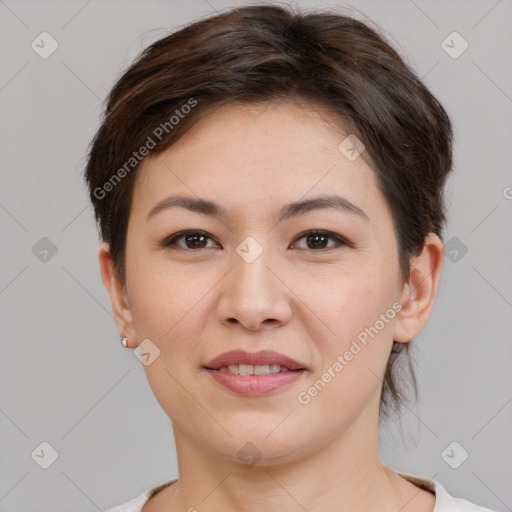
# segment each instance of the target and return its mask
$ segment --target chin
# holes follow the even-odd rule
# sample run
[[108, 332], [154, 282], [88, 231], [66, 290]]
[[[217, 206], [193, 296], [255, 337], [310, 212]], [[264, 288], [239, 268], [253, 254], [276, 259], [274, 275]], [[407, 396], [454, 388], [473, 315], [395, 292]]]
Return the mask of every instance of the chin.
[[266, 424], [260, 424], [258, 428], [254, 426], [245, 430], [239, 428], [235, 431], [227, 427], [234, 435], [232, 437], [225, 433], [221, 439], [207, 439], [203, 441], [210, 446], [218, 457], [233, 462], [238, 462], [246, 466], [269, 466], [286, 463], [296, 460], [300, 453], [296, 447], [301, 446], [303, 451], [306, 447], [307, 441], [299, 439], [299, 433], [284, 429], [278, 434], [275, 428], [280, 422], [274, 422], [271, 428]]

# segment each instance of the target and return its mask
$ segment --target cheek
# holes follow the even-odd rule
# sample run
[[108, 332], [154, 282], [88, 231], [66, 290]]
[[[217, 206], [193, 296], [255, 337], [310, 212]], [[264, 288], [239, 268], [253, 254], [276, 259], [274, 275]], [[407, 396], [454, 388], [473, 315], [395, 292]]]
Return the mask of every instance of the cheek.
[[208, 270], [203, 266], [185, 266], [156, 264], [148, 258], [144, 265], [141, 258], [133, 261], [129, 278], [130, 306], [132, 310], [135, 329], [139, 340], [148, 338], [154, 341], [161, 350], [161, 361], [176, 368], [183, 360], [195, 364], [199, 356], [196, 349], [207, 315], [205, 308], [211, 307], [211, 294], [215, 292], [215, 285], [220, 279], [219, 274], [212, 269]]
[[[330, 281], [326, 281], [321, 288], [312, 287], [308, 296], [308, 306], [323, 320], [316, 325], [328, 324], [329, 330], [322, 329], [323, 334], [314, 339], [321, 357], [309, 386], [302, 389], [302, 395], [297, 397], [299, 403], [306, 404], [303, 412], [311, 417], [318, 415], [332, 418], [333, 424], [356, 416], [368, 401], [374, 398], [383, 377], [391, 348], [395, 311], [392, 307], [395, 292], [390, 273], [380, 271], [376, 273], [355, 272], [350, 274], [333, 273]], [[340, 416], [338, 407], [332, 407], [332, 403], [343, 407], [344, 414]], [[387, 314], [385, 321], [381, 321], [381, 315]]]
[[361, 268], [348, 271], [345, 267], [342, 271], [331, 269], [328, 275], [321, 279], [309, 280], [302, 293], [306, 298], [305, 303], [317, 316], [326, 327], [326, 339], [332, 339], [334, 346], [338, 348], [351, 340], [367, 327], [374, 324], [378, 320], [381, 313], [385, 313], [392, 305], [395, 293], [390, 275], [386, 276], [386, 269], [379, 269], [373, 273], [365, 272]]
[[199, 279], [184, 278], [177, 275], [162, 275], [149, 271], [140, 271], [135, 274], [131, 283], [130, 297], [132, 301], [131, 305], [137, 330], [141, 329], [148, 330], [155, 336], [160, 339], [166, 338], [176, 327], [182, 321], [187, 321], [189, 312], [193, 310], [194, 306], [199, 300], [200, 296], [205, 294], [202, 291], [204, 280]]
[[[191, 377], [200, 366], [198, 344], [204, 323], [204, 309], [208, 299], [208, 291], [213, 288], [215, 281], [206, 274], [199, 275], [188, 272], [161, 272], [151, 265], [144, 266], [138, 265], [131, 276], [130, 298], [135, 329], [139, 340], [148, 338], [154, 342], [159, 350], [159, 355], [151, 364], [144, 367], [148, 383], [161, 406], [173, 420], [193, 416], [199, 414], [196, 403], [191, 399], [189, 394], [193, 387]], [[188, 392], [183, 389], [185, 382]]]

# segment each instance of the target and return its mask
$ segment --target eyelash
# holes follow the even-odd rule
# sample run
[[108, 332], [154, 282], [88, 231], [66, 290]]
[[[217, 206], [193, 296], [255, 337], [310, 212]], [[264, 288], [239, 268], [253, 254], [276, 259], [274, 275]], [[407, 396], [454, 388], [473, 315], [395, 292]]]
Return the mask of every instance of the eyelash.
[[[187, 235], [193, 234], [194, 235], [202, 235], [212, 239], [208, 233], [198, 230], [188, 230], [179, 232], [167, 238], [163, 242], [159, 243], [161, 247], [169, 249], [181, 249], [196, 252], [200, 250], [210, 249], [208, 248], [192, 249], [176, 245], [177, 240], [183, 238]], [[300, 240], [309, 236], [322, 236], [330, 238], [342, 246], [352, 246], [348, 241], [332, 232], [324, 230], [311, 230], [303, 233], [296, 238], [295, 241]], [[333, 248], [333, 246], [321, 249], [304, 249], [316, 252], [320, 252], [327, 251]]]

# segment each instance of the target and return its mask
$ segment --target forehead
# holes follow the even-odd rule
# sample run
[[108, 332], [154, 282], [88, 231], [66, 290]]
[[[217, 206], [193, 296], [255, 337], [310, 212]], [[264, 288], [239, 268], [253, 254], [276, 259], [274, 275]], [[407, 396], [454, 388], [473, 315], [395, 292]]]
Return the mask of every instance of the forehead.
[[180, 193], [214, 200], [234, 209], [238, 213], [258, 210], [264, 207], [298, 200], [306, 197], [336, 193], [361, 206], [369, 216], [379, 217], [387, 206], [377, 186], [373, 169], [360, 157], [351, 161], [339, 147], [349, 134], [325, 107], [288, 101], [273, 104], [261, 105], [228, 104], [213, 111], [198, 121], [170, 147], [159, 155], [146, 158], [139, 167], [135, 187], [133, 208], [141, 208], [148, 212], [155, 203], [172, 193]]

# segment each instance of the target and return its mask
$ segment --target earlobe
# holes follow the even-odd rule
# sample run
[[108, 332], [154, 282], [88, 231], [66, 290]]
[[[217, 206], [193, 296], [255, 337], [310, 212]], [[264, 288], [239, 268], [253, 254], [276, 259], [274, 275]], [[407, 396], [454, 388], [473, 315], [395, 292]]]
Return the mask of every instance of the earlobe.
[[129, 345], [131, 340], [135, 339], [135, 335], [132, 314], [127, 301], [125, 286], [121, 283], [116, 274], [112, 258], [110, 252], [109, 244], [105, 243], [101, 244], [98, 254], [101, 276], [104, 285], [110, 297], [114, 318], [120, 334], [128, 339], [127, 344]]
[[407, 343], [416, 337], [424, 327], [430, 315], [434, 305], [442, 270], [444, 257], [443, 244], [440, 238], [435, 233], [430, 233], [425, 239], [424, 247], [420, 255], [411, 258], [411, 266], [409, 278], [403, 288], [400, 300], [402, 308], [396, 317], [396, 321], [393, 339], [398, 342]]

